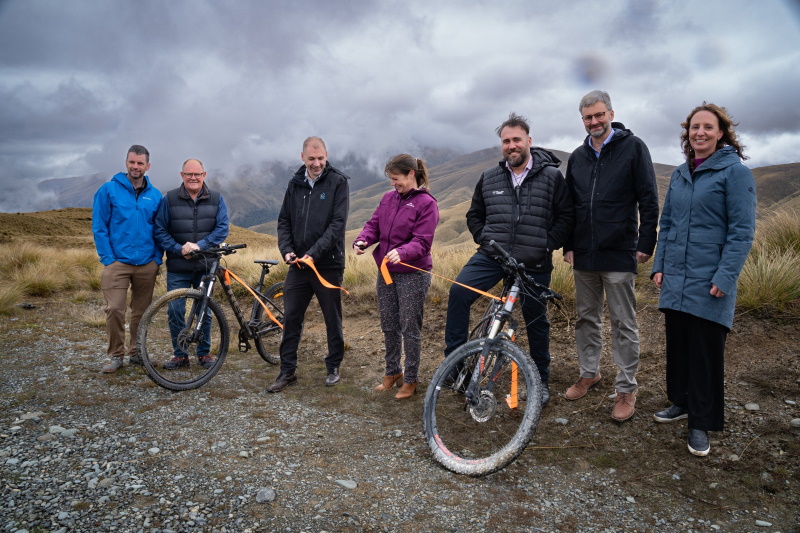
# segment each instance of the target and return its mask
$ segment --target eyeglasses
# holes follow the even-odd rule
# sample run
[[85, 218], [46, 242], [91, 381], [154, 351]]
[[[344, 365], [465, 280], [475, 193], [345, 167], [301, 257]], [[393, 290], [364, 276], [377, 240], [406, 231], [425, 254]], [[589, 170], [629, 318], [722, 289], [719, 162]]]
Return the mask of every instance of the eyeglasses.
[[183, 172], [181, 173], [184, 177], [189, 178], [201, 178], [206, 173], [187, 173]]
[[607, 112], [603, 111], [604, 112], [599, 112], [592, 115], [588, 115], [582, 116], [582, 118], [585, 123], [589, 123], [591, 122], [593, 118], [598, 121], [600, 121], [604, 119]]

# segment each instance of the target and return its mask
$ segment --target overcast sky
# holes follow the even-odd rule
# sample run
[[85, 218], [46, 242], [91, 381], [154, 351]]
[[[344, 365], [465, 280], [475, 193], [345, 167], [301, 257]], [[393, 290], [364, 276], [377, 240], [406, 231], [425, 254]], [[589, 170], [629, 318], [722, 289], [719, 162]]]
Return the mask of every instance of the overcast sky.
[[193, 156], [202, 159], [210, 173], [234, 174], [244, 165], [256, 165], [265, 160], [297, 161], [304, 137], [317, 134], [327, 141], [331, 160], [350, 151], [375, 161], [377, 179], [387, 156], [425, 146], [471, 151], [497, 145], [494, 128], [513, 110], [531, 119], [534, 144], [566, 151], [573, 151], [586, 136], [577, 108], [580, 98], [595, 87], [609, 91], [617, 118], [647, 143], [656, 162], [680, 164], [679, 125], [691, 109], [705, 100], [726, 106], [739, 123], [751, 167], [800, 161], [800, 11], [797, 0], [643, 0], [592, 2], [581, 0], [470, 1], [368, 0], [263, 1], [169, 0], [0, 0], [0, 187], [0, 211], [24, 210], [29, 186], [40, 179], [122, 171], [127, 147], [136, 142], [151, 151], [151, 176], [159, 183], [177, 184], [181, 161]]

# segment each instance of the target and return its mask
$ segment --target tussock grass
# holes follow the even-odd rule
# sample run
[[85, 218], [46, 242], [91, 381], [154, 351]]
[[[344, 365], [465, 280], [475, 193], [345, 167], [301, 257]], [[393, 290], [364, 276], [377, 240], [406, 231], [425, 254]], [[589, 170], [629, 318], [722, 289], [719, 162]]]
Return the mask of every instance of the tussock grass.
[[36, 261], [38, 262], [27, 263], [11, 273], [11, 278], [17, 287], [25, 294], [29, 296], [37, 296], [44, 297], [52, 295], [68, 288], [72, 283], [65, 272], [63, 266], [55, 263], [44, 261]]
[[787, 251], [793, 251], [796, 255], [800, 255], [800, 213], [790, 209], [782, 209], [774, 212], [762, 220], [759, 220], [756, 235], [756, 241], [759, 246], [754, 248], [755, 254], [763, 251], [781, 253]]
[[106, 316], [103, 309], [95, 306], [90, 306], [82, 309], [79, 313], [79, 318], [80, 322], [90, 327], [97, 328], [105, 327], [106, 323]]
[[23, 293], [17, 285], [5, 284], [0, 286], [0, 315], [8, 316], [14, 313], [17, 305], [21, 303], [23, 297]]
[[[762, 242], [758, 242], [749, 256], [739, 277], [737, 305], [744, 310], [769, 314], [773, 311], [784, 312], [792, 310], [791, 304], [800, 300], [800, 254], [796, 251], [787, 249], [782, 251]], [[799, 310], [795, 307], [795, 313]]]

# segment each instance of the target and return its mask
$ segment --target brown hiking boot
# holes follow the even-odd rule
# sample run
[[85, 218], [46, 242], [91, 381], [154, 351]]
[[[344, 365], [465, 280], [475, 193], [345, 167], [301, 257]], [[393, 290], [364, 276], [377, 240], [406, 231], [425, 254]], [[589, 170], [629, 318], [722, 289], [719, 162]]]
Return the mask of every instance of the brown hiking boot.
[[617, 392], [616, 402], [612, 411], [612, 418], [617, 421], [621, 422], [627, 420], [632, 417], [635, 412], [636, 393], [635, 391], [630, 393]]
[[565, 396], [566, 400], [576, 400], [586, 395], [589, 389], [596, 385], [601, 380], [601, 374], [598, 372], [593, 378], [579, 378], [579, 380], [566, 391]]
[[383, 377], [382, 383], [374, 388], [375, 391], [385, 391], [389, 390], [393, 388], [397, 382], [401, 382], [402, 385], [403, 372], [395, 375], [387, 375]]

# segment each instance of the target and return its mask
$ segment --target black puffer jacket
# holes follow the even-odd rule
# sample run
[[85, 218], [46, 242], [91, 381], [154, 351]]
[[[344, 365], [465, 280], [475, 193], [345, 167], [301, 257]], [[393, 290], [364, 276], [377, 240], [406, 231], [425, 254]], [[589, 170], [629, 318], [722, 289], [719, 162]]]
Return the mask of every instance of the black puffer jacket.
[[307, 254], [312, 257], [317, 269], [343, 269], [345, 265], [344, 250], [344, 238], [349, 206], [349, 192], [348, 177], [326, 162], [326, 166], [312, 188], [305, 179], [306, 166], [302, 166], [294, 175], [288, 185], [278, 220], [278, 244], [282, 257], [293, 251], [299, 258]]
[[654, 169], [647, 146], [620, 122], [611, 124], [615, 131], [610, 141], [601, 150], [599, 159], [586, 141], [572, 153], [569, 159], [566, 179], [575, 205], [576, 221], [573, 234], [565, 246], [565, 251], [574, 251], [574, 269], [581, 270], [625, 272], [637, 272], [636, 250], [651, 256], [656, 245], [658, 216], [658, 197]]
[[541, 148], [532, 147], [533, 166], [520, 187], [514, 187], [511, 175], [504, 161], [483, 172], [476, 186], [470, 208], [467, 213], [467, 224], [475, 242], [480, 245], [480, 251], [490, 256], [496, 253], [488, 246], [489, 240], [494, 240], [515, 259], [524, 263], [527, 269], [536, 272], [548, 272], [552, 270], [552, 251], [561, 248], [571, 234], [574, 217], [572, 204], [563, 175], [558, 169], [560, 161], [554, 154]]

